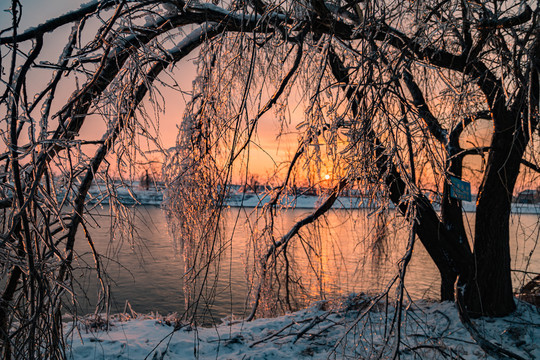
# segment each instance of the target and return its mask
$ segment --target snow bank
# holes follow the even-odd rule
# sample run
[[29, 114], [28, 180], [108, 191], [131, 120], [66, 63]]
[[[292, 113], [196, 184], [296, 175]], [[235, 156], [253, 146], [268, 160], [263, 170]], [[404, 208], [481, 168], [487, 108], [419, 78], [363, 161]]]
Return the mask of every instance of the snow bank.
[[[137, 205], [144, 205], [161, 206], [165, 196], [165, 191], [160, 189], [154, 189], [144, 190], [137, 187], [130, 188], [124, 187], [120, 187], [116, 189], [114, 196], [123, 204], [128, 206]], [[261, 195], [255, 194], [233, 194], [226, 199], [227, 206], [234, 207], [242, 207], [251, 208], [262, 207], [270, 202], [270, 196], [265, 194]], [[284, 208], [307, 209], [313, 209], [318, 207], [325, 198], [311, 195], [302, 195], [294, 196], [290, 195], [282, 198], [279, 205]], [[370, 209], [376, 208], [378, 205], [370, 200], [365, 198], [359, 197], [339, 196], [332, 208], [337, 209], [357, 209], [361, 208]], [[110, 198], [110, 194], [101, 187], [93, 185], [89, 191], [89, 203], [109, 204]], [[540, 214], [540, 204], [522, 204], [512, 203], [512, 212], [520, 214]], [[463, 202], [462, 206], [465, 212], [476, 212], [476, 207], [475, 200], [470, 202]], [[435, 211], [440, 211], [440, 204], [434, 204]], [[394, 205], [389, 203], [387, 207], [393, 209]]]
[[[93, 330], [81, 323], [75, 328], [70, 324], [66, 326], [69, 342], [68, 356], [72, 359], [274, 359], [293, 359], [360, 358], [389, 357], [395, 348], [397, 332], [391, 329], [395, 313], [392, 306], [387, 307], [382, 304], [373, 304], [366, 296], [351, 297], [337, 304], [320, 302], [310, 308], [279, 317], [245, 322], [226, 323], [212, 328], [194, 328], [162, 318], [158, 319], [139, 318], [123, 321], [118, 318], [110, 322], [110, 331]], [[489, 358], [474, 342], [460, 322], [453, 303], [449, 302], [441, 303], [421, 301], [407, 305], [402, 315], [400, 355], [402, 359], [420, 359], [455, 358], [470, 359]], [[513, 315], [502, 318], [473, 320], [481, 333], [489, 340], [527, 359], [540, 358], [540, 346], [536, 343], [540, 336], [540, 315], [537, 308], [519, 301], [518, 309]]]
[[[91, 186], [88, 193], [88, 202], [93, 204], [96, 203], [106, 205], [110, 203], [110, 197], [113, 197], [121, 203], [128, 206], [141, 205], [145, 205], [160, 206], [166, 197], [166, 191], [163, 184], [159, 184], [148, 189], [143, 189], [140, 185], [136, 180], [131, 187], [124, 184], [114, 185], [114, 192], [108, 192], [106, 184], [100, 183]], [[266, 193], [241, 193], [234, 189], [225, 200], [226, 205], [230, 207], [261, 208], [270, 202], [271, 196]], [[326, 198], [325, 196], [309, 195], [288, 195], [282, 197], [279, 202], [280, 207], [291, 209], [316, 209]], [[339, 196], [332, 207], [334, 209], [373, 209], [378, 208], [381, 204], [371, 199], [355, 196]], [[540, 204], [530, 204], [512, 203], [512, 212], [520, 214], [540, 214]], [[463, 201], [462, 206], [465, 212], [476, 212], [476, 197], [469, 202]], [[440, 203], [436, 202], [433, 204], [435, 211], [440, 211]], [[58, 195], [58, 200], [61, 201], [65, 194], [61, 191]], [[385, 205], [392, 210], [394, 205], [390, 202]]]
[[[227, 198], [226, 202], [228, 206], [235, 207], [244, 207], [249, 208], [262, 207], [270, 202], [271, 198], [269, 195], [265, 194], [261, 195], [257, 194], [233, 194]], [[279, 204], [279, 206], [286, 208], [307, 209], [313, 209], [318, 207], [326, 198], [312, 195], [300, 195], [296, 196], [290, 195], [282, 198]], [[375, 206], [367, 199], [356, 197], [352, 197], [342, 196], [337, 199], [333, 206], [334, 209], [348, 209], [367, 208]]]

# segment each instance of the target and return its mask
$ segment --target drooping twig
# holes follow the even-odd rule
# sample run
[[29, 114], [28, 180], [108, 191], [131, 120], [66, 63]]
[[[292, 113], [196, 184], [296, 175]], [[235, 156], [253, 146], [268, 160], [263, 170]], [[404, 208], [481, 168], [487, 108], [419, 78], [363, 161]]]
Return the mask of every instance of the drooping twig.
[[278, 241], [271, 245], [261, 260], [261, 264], [262, 270], [254, 301], [250, 315], [246, 319], [246, 321], [250, 321], [254, 319], [259, 303], [262, 290], [262, 286], [268, 269], [268, 262], [271, 257], [276, 255], [279, 249], [288, 244], [291, 239], [296, 235], [297, 235], [301, 228], [312, 223], [327, 212], [333, 205], [342, 189], [347, 185], [347, 179], [342, 179], [339, 183], [333, 190], [331, 194], [315, 211], [296, 222], [292, 228]]
[[464, 301], [464, 287], [466, 286], [459, 275], [455, 284], [455, 302], [461, 322], [479, 346], [488, 354], [496, 358], [506, 357], [518, 360], [525, 360], [525, 358], [491, 342], [482, 335], [474, 325], [471, 320]]

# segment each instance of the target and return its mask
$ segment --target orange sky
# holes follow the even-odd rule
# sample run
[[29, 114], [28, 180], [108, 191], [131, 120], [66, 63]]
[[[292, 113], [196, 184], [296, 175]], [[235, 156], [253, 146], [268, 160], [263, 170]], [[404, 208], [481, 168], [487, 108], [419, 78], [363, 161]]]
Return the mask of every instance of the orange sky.
[[[266, 151], [261, 151], [258, 146], [251, 146], [249, 172], [258, 174], [261, 181], [265, 181], [272, 172], [277, 163], [291, 158], [296, 150], [296, 140], [297, 136], [294, 122], [290, 127], [290, 135], [278, 141], [279, 124], [273, 117], [272, 110], [260, 120], [255, 142]], [[166, 149], [174, 145], [178, 132], [177, 127], [180, 123], [186, 102], [190, 100], [188, 95], [182, 95], [178, 92], [160, 85], [159, 89], [164, 97], [164, 111], [157, 114], [159, 118], [159, 135], [162, 145]], [[80, 4], [87, 1], [75, 0], [52, 0], [48, 1], [34, 0], [23, 1], [23, 16], [21, 22], [20, 31], [43, 22], [47, 19], [63, 14], [72, 9], [78, 8]], [[192, 82], [195, 78], [196, 68], [192, 61], [197, 55], [196, 51], [185, 59], [175, 65], [173, 76], [183, 92], [190, 93], [192, 86]], [[55, 62], [65, 43], [71, 26], [64, 26], [61, 31], [55, 32], [55, 42], [50, 35], [45, 38], [46, 44], [45, 59]], [[104, 121], [87, 121], [81, 132], [81, 138], [100, 139], [106, 128]], [[51, 70], [40, 70], [43, 76], [35, 76], [34, 83], [36, 89], [42, 87], [50, 78]], [[73, 87], [65, 86], [66, 91], [58, 95], [58, 103], [62, 103], [62, 98], [67, 98], [75, 87], [73, 82]], [[10, 15], [3, 10], [0, 14], [0, 22], [4, 28], [10, 21]], [[292, 115], [298, 122], [303, 115], [302, 110], [299, 106]], [[167, 76], [162, 76], [162, 80], [172, 84]], [[240, 174], [236, 174], [233, 180], [238, 182]], [[9, 6], [9, 2], [2, 2], [4, 8]], [[320, 174], [323, 178], [327, 174]], [[152, 107], [148, 106], [149, 112]]]
[[[294, 147], [282, 141], [278, 142], [276, 138], [279, 128], [270, 115], [266, 116], [259, 122], [259, 129], [256, 141], [269, 153], [265, 153], [255, 146], [251, 148], [251, 156], [250, 171], [261, 174], [263, 178], [274, 165], [272, 158], [279, 158], [295, 151]], [[174, 146], [178, 132], [178, 128], [189, 96], [163, 86], [157, 86], [164, 100], [161, 104], [163, 111], [155, 113], [159, 118], [159, 136], [164, 149]], [[19, 32], [75, 9], [88, 1], [76, 0], [52, 0], [48, 1], [36, 0], [22, 1], [22, 18], [20, 24]], [[177, 82], [182, 92], [190, 93], [197, 69], [192, 60], [198, 55], [195, 51], [184, 60], [176, 64], [174, 68], [174, 82], [166, 75], [159, 78], [169, 84]], [[45, 35], [45, 47], [37, 61], [56, 61], [64, 46], [70, 31], [71, 25], [63, 27], [51, 34]], [[87, 121], [81, 130], [80, 138], [99, 140], [106, 129], [105, 122], [94, 116], [91, 121]], [[30, 90], [39, 91], [49, 82], [52, 70], [32, 70], [33, 79]], [[55, 99], [56, 107], [61, 106], [76, 87], [75, 81], [63, 79], [62, 86]], [[11, 22], [11, 15], [4, 11], [0, 11], [0, 21], [2, 28]], [[153, 114], [152, 106], [145, 100], [146, 108], [149, 113]], [[4, 2], [2, 10], [8, 8], [10, 3]], [[93, 147], [88, 147], [86, 152], [91, 153]], [[26, 42], [22, 46], [30, 46], [32, 42]]]

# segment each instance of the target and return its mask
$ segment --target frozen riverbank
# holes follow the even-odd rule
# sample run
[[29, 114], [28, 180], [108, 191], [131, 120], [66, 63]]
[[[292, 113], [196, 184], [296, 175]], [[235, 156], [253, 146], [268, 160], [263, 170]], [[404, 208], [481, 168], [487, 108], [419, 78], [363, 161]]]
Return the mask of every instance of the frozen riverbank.
[[[89, 191], [89, 201], [92, 203], [99, 203], [105, 205], [109, 204], [111, 195], [123, 204], [128, 206], [141, 205], [160, 206], [166, 197], [166, 190], [153, 188], [147, 190], [136, 187], [131, 188], [125, 187], [119, 187], [111, 194], [105, 191], [103, 186], [93, 185]], [[242, 207], [251, 208], [262, 207], [270, 202], [270, 196], [266, 194], [260, 194], [248, 193], [244, 194], [234, 193], [226, 199], [226, 205], [232, 207]], [[319, 206], [325, 198], [314, 195], [290, 195], [282, 198], [280, 202], [280, 206], [285, 208], [306, 209], [313, 209]], [[341, 209], [376, 208], [380, 206], [371, 200], [362, 197], [352, 196], [339, 196], [333, 206], [334, 209]], [[530, 204], [512, 203], [512, 213], [535, 214], [540, 214], [540, 204]], [[475, 199], [469, 202], [463, 201], [462, 205], [465, 212], [475, 212], [476, 208]], [[439, 205], [434, 202], [434, 208], [439, 211]], [[394, 208], [393, 204], [388, 204], [388, 208]]]
[[[395, 313], [392, 306], [386, 307], [382, 304], [375, 304], [363, 296], [352, 296], [338, 303], [320, 302], [310, 308], [276, 318], [260, 319], [250, 322], [227, 322], [211, 328], [195, 328], [160, 317], [138, 316], [134, 318], [127, 316], [117, 316], [110, 323], [109, 332], [87, 326], [96, 322], [81, 322], [75, 329], [71, 323], [66, 328], [69, 346], [68, 353], [71, 359], [249, 359], [295, 359], [362, 358], [387, 357], [392, 354], [397, 343], [397, 332], [391, 328]], [[402, 316], [399, 353], [402, 359], [420, 358], [425, 359], [451, 358], [466, 359], [488, 358], [461, 324], [454, 303], [418, 301], [405, 307]], [[540, 358], [540, 314], [537, 308], [522, 302], [518, 302], [518, 310], [511, 316], [493, 319], [489, 318], [474, 320], [475, 325], [483, 336], [492, 342], [526, 359]]]
[[[285, 208], [308, 209], [313, 209], [319, 206], [325, 198], [311, 195], [302, 195], [294, 196], [290, 195], [285, 197], [281, 201], [280, 206]], [[245, 207], [249, 208], [262, 207], [270, 202], [270, 196], [254, 194], [245, 194], [243, 195], [234, 195], [227, 199], [227, 205], [234, 207]], [[331, 208], [338, 209], [375, 209], [381, 206], [372, 200], [361, 197], [343, 196], [339, 196]], [[532, 204], [512, 203], [512, 213], [529, 214], [540, 214], [540, 204]], [[472, 202], [462, 201], [462, 207], [465, 212], [476, 212], [476, 198]], [[440, 204], [434, 203], [433, 205], [436, 211], [440, 211]], [[387, 206], [392, 209], [395, 207], [390, 202]]]

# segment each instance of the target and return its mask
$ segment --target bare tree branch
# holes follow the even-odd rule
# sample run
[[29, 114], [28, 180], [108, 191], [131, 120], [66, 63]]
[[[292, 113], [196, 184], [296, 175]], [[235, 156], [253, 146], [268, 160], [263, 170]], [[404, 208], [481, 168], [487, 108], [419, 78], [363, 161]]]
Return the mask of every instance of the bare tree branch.
[[534, 171], [540, 173], [540, 166], [539, 166], [536, 164], [530, 162], [522, 158], [521, 163], [522, 164]]
[[[64, 25], [80, 20], [86, 16], [100, 10], [104, 10], [117, 5], [119, 1], [115, 0], [107, 0], [99, 2], [93, 1], [75, 11], [69, 12], [61, 16], [51, 19], [40, 25], [27, 30], [13, 37], [13, 36], [0, 37], [0, 45], [15, 42], [23, 42], [37, 37], [54, 30]], [[161, 1], [155, 0], [142, 1], [143, 4], [159, 3]], [[125, 0], [124, 2], [142, 3], [140, 0]]]
[[420, 89], [414, 80], [412, 75], [409, 70], [405, 69], [403, 72], [403, 79], [413, 98], [413, 102], [418, 112], [419, 117], [424, 120], [431, 134], [443, 145], [448, 143], [448, 134], [446, 130], [442, 128], [442, 127], [430, 110]]
[[342, 179], [336, 187], [331, 192], [327, 199], [310, 214], [295, 223], [293, 227], [278, 241], [271, 245], [261, 260], [262, 272], [256, 292], [254, 301], [250, 315], [246, 319], [246, 321], [254, 320], [259, 303], [264, 279], [268, 270], [268, 263], [271, 257], [277, 257], [279, 254], [279, 250], [288, 244], [291, 239], [296, 236], [303, 227], [314, 222], [328, 211], [332, 207], [339, 195], [342, 189], [347, 186], [347, 179]]
[[530, 6], [525, 2], [525, 9], [519, 14], [515, 16], [511, 17], [506, 17], [498, 19], [486, 19], [478, 23], [477, 26], [478, 29], [497, 29], [510, 28], [521, 25], [531, 20], [533, 12]]

